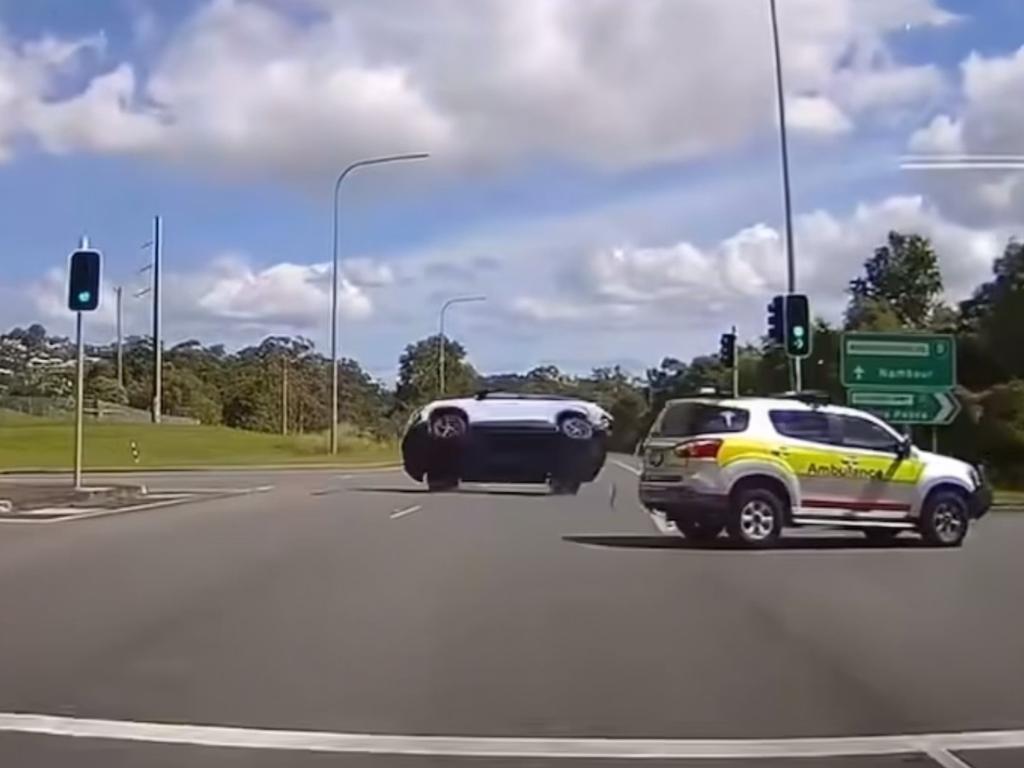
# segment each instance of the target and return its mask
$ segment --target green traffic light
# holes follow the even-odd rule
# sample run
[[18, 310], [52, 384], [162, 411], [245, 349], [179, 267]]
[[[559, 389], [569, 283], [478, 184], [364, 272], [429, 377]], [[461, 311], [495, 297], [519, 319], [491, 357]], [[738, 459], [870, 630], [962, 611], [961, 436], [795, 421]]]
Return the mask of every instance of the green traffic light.
[[803, 326], [795, 326], [792, 331], [795, 337], [802, 338], [805, 332]]
[[82, 291], [78, 293], [77, 298], [80, 303], [84, 304], [88, 303], [91, 297], [91, 292], [87, 291]]

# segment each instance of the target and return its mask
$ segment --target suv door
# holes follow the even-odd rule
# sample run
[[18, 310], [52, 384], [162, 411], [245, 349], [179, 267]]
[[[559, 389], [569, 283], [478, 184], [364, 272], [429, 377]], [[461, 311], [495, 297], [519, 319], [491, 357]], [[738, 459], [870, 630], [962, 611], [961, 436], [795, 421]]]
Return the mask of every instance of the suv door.
[[899, 518], [907, 516], [910, 512], [924, 464], [918, 459], [901, 456], [897, 450], [901, 437], [886, 427], [868, 418], [849, 415], [835, 415], [847, 464], [853, 467], [854, 473], [850, 483], [851, 509], [882, 518]]
[[769, 419], [780, 438], [771, 453], [783, 462], [795, 477], [799, 493], [799, 499], [794, 500], [794, 513], [807, 515], [824, 514], [841, 510], [843, 500], [849, 497], [847, 456], [839, 442], [840, 437], [833, 419], [826, 411], [778, 408], [769, 411]]

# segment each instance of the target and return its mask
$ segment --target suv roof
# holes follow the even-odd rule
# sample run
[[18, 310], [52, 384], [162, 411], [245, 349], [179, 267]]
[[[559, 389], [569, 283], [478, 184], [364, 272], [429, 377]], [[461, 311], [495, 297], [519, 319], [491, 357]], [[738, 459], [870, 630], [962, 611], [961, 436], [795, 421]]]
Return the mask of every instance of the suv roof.
[[741, 408], [751, 410], [767, 410], [782, 409], [802, 411], [819, 411], [841, 415], [867, 416], [876, 419], [870, 413], [854, 408], [839, 405], [827, 404], [819, 405], [785, 397], [749, 397], [731, 398], [693, 397], [673, 399], [666, 402], [666, 407], [677, 404], [696, 403], [725, 408]]

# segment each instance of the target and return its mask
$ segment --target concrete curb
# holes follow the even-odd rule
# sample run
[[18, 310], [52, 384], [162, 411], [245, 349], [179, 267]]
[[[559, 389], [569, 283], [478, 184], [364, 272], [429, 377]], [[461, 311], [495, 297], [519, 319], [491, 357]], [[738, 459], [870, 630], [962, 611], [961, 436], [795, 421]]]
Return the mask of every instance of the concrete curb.
[[[372, 462], [363, 464], [295, 464], [243, 465], [147, 466], [143, 467], [135, 465], [108, 467], [87, 467], [82, 471], [87, 474], [123, 473], [146, 474], [169, 472], [221, 472], [282, 471], [295, 470], [308, 471], [312, 470], [333, 471], [383, 471], [399, 469], [403, 466], [399, 463]], [[0, 468], [0, 477], [11, 475], [50, 475], [71, 474], [71, 467], [58, 468], [50, 467], [27, 467], [25, 468]]]

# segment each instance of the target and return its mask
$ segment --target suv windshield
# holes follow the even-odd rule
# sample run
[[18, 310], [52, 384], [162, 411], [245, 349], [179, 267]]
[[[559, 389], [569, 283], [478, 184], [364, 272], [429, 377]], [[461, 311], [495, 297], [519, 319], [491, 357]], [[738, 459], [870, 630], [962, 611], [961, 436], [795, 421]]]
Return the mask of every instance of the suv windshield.
[[745, 431], [749, 422], [749, 412], [741, 409], [694, 402], [669, 404], [655, 424], [651, 432], [652, 436], [674, 437], [686, 437], [711, 433], [732, 433]]

